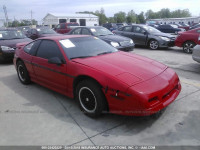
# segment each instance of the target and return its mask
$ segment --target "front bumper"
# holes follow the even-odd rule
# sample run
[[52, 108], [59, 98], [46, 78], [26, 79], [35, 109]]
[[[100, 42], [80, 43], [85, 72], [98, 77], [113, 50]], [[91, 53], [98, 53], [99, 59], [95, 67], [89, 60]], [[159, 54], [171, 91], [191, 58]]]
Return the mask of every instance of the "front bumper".
[[1, 49], [0, 54], [0, 61], [9, 61], [13, 59], [14, 57], [14, 55], [15, 51], [2, 51]]
[[157, 76], [151, 79], [135, 85], [131, 87], [127, 90], [125, 94], [118, 94], [118, 97], [108, 96], [113, 94], [106, 94], [111, 114], [112, 113], [114, 113], [122, 115], [135, 116], [145, 116], [153, 114], [163, 109], [173, 102], [179, 94], [181, 90], [181, 85], [178, 77], [174, 71], [169, 68], [164, 71], [164, 72]]
[[120, 46], [116, 47], [118, 50], [125, 51], [133, 51], [135, 46], [135, 44], [127, 44], [129, 45], [122, 43], [120, 43]]
[[159, 47], [164, 48], [171, 47], [175, 46], [175, 41], [173, 40], [169, 41], [165, 41], [163, 40], [159, 42]]

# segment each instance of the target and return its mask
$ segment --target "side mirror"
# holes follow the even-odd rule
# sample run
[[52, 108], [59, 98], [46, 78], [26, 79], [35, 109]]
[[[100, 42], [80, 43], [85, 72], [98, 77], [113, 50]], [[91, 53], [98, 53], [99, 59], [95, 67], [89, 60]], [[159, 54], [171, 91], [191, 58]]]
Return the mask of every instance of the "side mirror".
[[142, 33], [145, 35], [149, 34], [145, 31], [145, 32]]
[[54, 64], [59, 65], [63, 64], [62, 60], [57, 57], [53, 57], [53, 58], [48, 59], [48, 63], [50, 64]]

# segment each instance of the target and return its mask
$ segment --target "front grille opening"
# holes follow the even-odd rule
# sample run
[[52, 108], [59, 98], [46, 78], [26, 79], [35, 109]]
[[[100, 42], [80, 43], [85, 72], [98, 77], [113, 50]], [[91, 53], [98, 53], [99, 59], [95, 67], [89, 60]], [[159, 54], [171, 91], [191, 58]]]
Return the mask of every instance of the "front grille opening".
[[154, 97], [148, 100], [149, 102], [158, 101], [159, 100], [157, 96]]
[[178, 83], [175, 87], [163, 96], [162, 99], [164, 99], [171, 94], [174, 90], [178, 90]]

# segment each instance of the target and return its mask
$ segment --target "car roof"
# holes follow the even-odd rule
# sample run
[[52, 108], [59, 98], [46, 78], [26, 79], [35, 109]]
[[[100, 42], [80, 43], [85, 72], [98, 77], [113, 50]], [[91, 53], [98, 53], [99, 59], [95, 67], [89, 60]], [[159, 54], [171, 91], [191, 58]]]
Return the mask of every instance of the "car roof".
[[59, 35], [55, 36], [52, 36], [39, 38], [39, 39], [43, 39], [54, 40], [59, 41], [60, 40], [74, 38], [84, 37], [88, 37], [91, 35]]

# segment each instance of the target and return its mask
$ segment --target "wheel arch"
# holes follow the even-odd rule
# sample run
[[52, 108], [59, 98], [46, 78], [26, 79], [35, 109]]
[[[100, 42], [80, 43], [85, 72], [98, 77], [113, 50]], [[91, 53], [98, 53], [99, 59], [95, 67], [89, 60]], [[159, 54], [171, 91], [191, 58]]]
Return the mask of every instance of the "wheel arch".
[[103, 87], [97, 80], [90, 76], [86, 75], [80, 75], [76, 77], [73, 82], [73, 93], [75, 98], [75, 93], [77, 85], [82, 81], [85, 80], [90, 80], [94, 82], [100, 86], [102, 88]]
[[195, 44], [195, 45], [197, 44], [193, 41], [191, 40], [187, 40], [183, 42], [182, 47], [183, 47], [186, 42], [191, 42]]
[[[94, 82], [101, 88], [103, 88], [103, 86], [94, 78], [90, 76], [86, 75], [80, 75], [76, 77], [73, 82], [73, 95], [75, 100], [76, 96], [76, 88], [79, 83], [84, 80], [89, 80]], [[106, 109], [105, 107], [106, 111], [109, 111], [109, 107], [108, 102], [105, 95], [104, 94], [106, 103]]]

